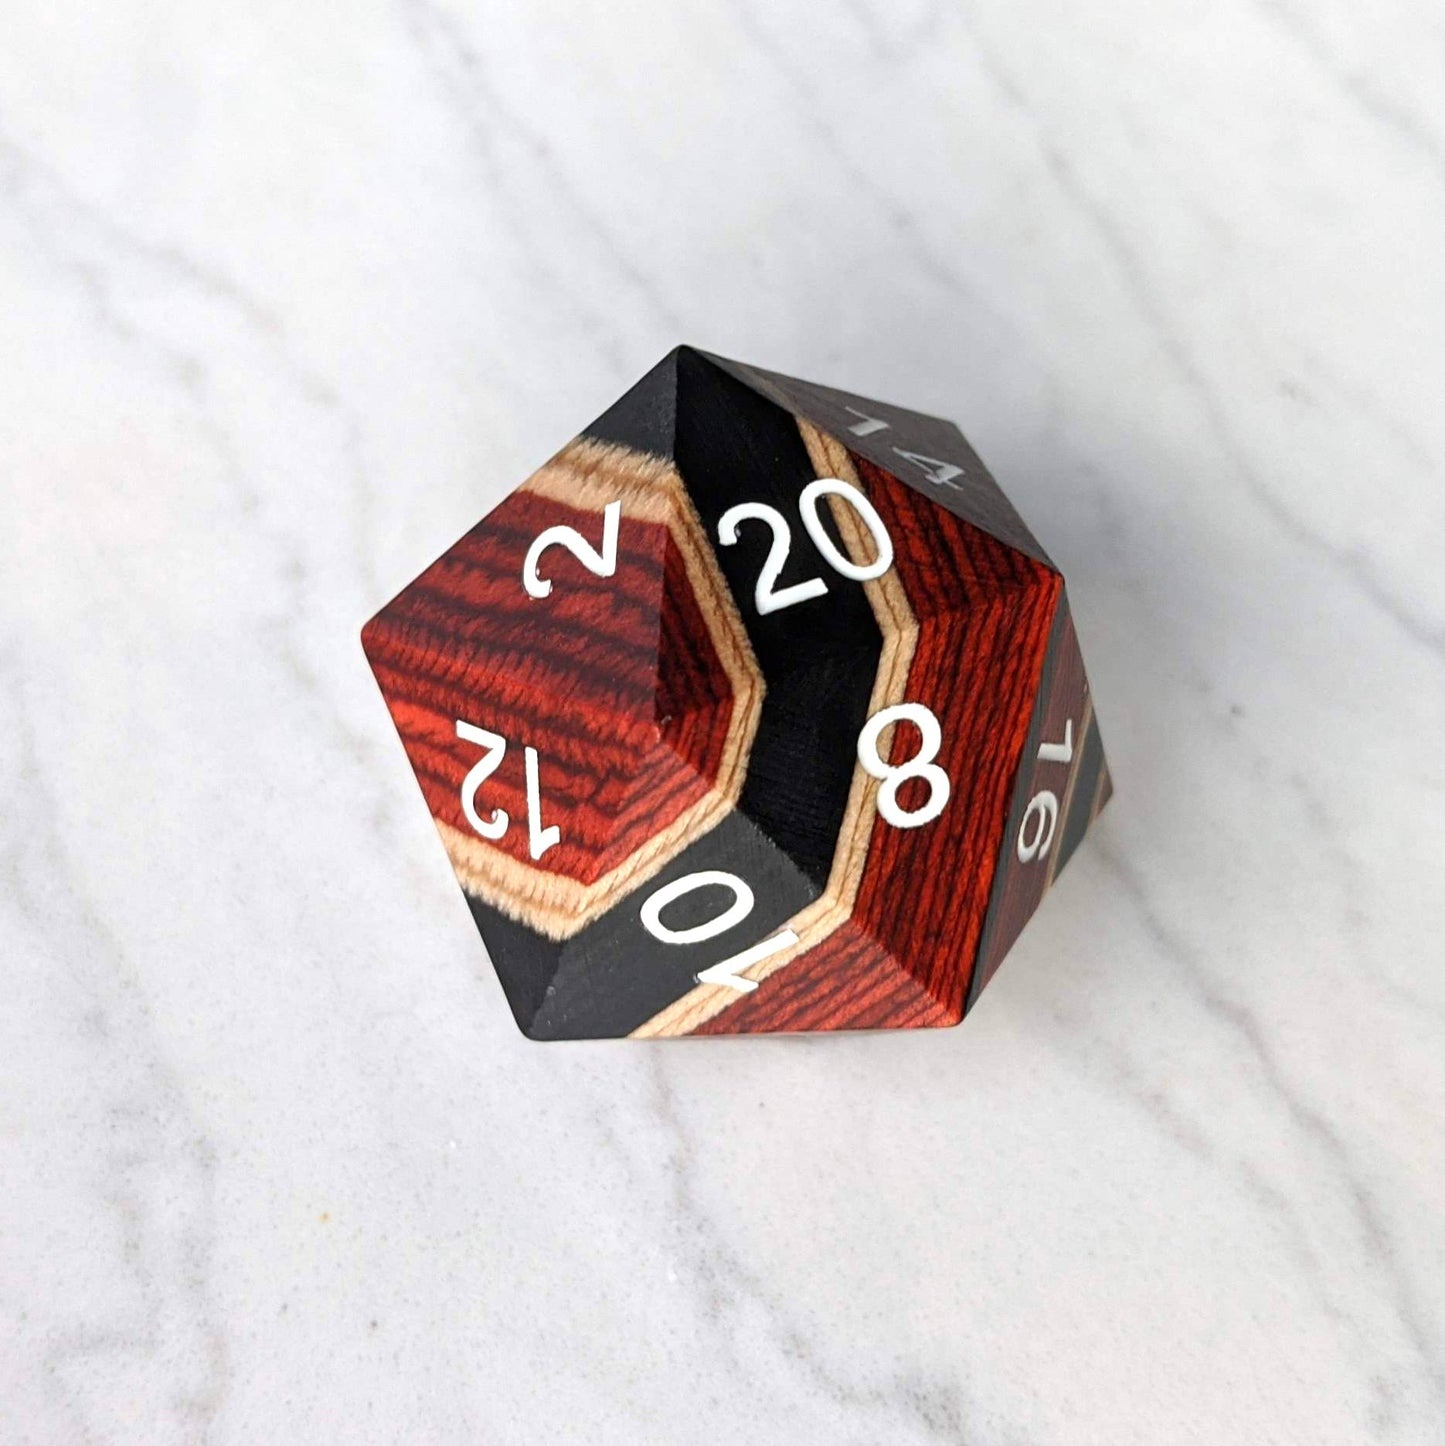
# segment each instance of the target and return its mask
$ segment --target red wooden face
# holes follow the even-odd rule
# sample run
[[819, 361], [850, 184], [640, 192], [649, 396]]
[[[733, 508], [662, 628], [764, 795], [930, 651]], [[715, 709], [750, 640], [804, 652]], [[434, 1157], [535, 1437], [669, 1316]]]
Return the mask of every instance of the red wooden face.
[[368, 657], [521, 1028], [538, 1038], [921, 1026], [958, 1022], [1107, 798], [1110, 785], [1060, 577], [955, 428], [946, 423], [783, 378], [680, 348], [378, 613], [362, 631]]

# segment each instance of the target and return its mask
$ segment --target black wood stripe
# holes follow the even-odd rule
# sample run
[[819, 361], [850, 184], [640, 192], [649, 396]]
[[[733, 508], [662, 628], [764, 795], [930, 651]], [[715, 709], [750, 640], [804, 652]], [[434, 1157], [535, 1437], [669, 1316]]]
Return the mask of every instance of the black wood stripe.
[[1101, 734], [1091, 711], [1089, 728], [1082, 749], [1077, 777], [1074, 784], [1068, 816], [1064, 821], [1058, 845], [1058, 858], [1054, 872], [1056, 877], [1065, 867], [1087, 830], [1094, 816], [1094, 803], [1104, 762]]
[[[1052, 567], [1051, 561], [961, 432], [950, 421], [763, 370], [708, 353], [709, 360], [764, 395], [803, 416], [946, 509], [1020, 551]], [[924, 469], [898, 455], [897, 449], [942, 460], [960, 468], [960, 475], [942, 484], [930, 482]], [[869, 416], [889, 423], [888, 429], [860, 436], [850, 430]]]
[[[695, 987], [694, 974], [767, 938], [818, 894], [815, 884], [746, 818], [734, 812], [618, 905], [565, 942], [547, 940], [469, 895], [468, 902], [521, 1029], [535, 1040], [624, 1036]], [[710, 869], [730, 871], [745, 879], [755, 894], [754, 912], [726, 932], [700, 944], [678, 945], [659, 942], [641, 926], [640, 906], [656, 890], [688, 873]], [[670, 928], [685, 928], [721, 914], [733, 902], [730, 891], [709, 885], [670, 905], [663, 919]]]

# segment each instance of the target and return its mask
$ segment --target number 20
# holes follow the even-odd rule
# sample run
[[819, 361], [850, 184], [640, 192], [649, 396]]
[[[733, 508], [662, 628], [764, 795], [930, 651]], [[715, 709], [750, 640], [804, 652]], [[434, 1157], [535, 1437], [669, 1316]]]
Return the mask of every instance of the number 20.
[[[893, 565], [893, 546], [884, 523], [868, 498], [852, 485], [838, 478], [820, 478], [805, 486], [798, 507], [805, 529], [823, 557], [838, 574], [856, 581], [867, 581], [881, 576]], [[816, 576], [780, 589], [775, 586], [790, 552], [791, 533], [787, 520], [776, 508], [761, 502], [744, 502], [727, 509], [718, 522], [719, 541], [725, 546], [737, 544], [739, 523], [752, 519], [765, 522], [772, 532], [772, 542], [756, 583], [755, 601], [758, 614], [765, 615], [824, 595], [828, 590], [825, 579]], [[856, 564], [839, 550], [823, 525], [819, 510], [820, 499], [828, 494], [847, 499], [872, 536], [877, 556], [870, 564]]]

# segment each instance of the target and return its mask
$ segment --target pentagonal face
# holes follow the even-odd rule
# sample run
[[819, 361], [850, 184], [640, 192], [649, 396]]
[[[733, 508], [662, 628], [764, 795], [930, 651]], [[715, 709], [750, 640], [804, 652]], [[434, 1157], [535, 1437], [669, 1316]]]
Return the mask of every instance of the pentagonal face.
[[[993, 961], [1041, 894], [1013, 882], [1006, 835], [1029, 809], [1027, 765], [1049, 720], [1034, 704], [1062, 638], [1060, 578], [966, 444], [948, 424], [679, 349], [367, 628], [368, 648], [520, 1025], [538, 1038], [930, 1025], [956, 1022], [982, 981], [974, 960]], [[515, 745], [467, 810], [460, 801], [478, 753], [452, 746], [447, 725], [469, 718]], [[585, 545], [552, 548], [545, 570], [554, 589], [537, 598], [523, 585], [528, 555], [560, 525]], [[1105, 795], [1102, 758], [1082, 721], [1078, 791]], [[1054, 866], [1068, 854], [1088, 817], [1064, 806]], [[492, 808], [512, 815], [512, 833], [484, 839]], [[536, 747], [541, 788], [528, 791], [522, 746]], [[604, 559], [608, 511], [620, 507], [614, 560]], [[558, 837], [533, 857], [536, 832], [556, 827]]]
[[1002, 845], [993, 896], [970, 988], [969, 1006], [989, 980], [1113, 792], [1105, 753], [1067, 597], [1060, 599]]
[[[677, 402], [673, 456], [728, 584], [764, 683], [764, 701], [737, 807], [821, 889], [831, 871], [856, 763], [855, 740], [866, 720], [882, 647], [882, 632], [864, 588], [836, 573], [801, 519], [801, 494], [820, 475], [795, 417], [700, 356], [683, 351], [676, 359]], [[759, 606], [758, 583], [770, 561], [786, 545], [786, 555], [770, 589], [771, 611]], [[739, 504], [772, 510], [773, 518], [739, 517], [727, 546], [721, 541], [724, 518]], [[792, 589], [812, 581], [827, 589], [803, 601], [778, 605]], [[818, 512], [833, 545], [848, 551], [830, 508]]]
[[826, 433], [838, 438], [858, 455], [922, 492], [940, 507], [1027, 556], [1050, 566], [1049, 558], [954, 422], [712, 356], [711, 361]]
[[[372, 619], [363, 632], [363, 644], [464, 889], [545, 936], [573, 934], [670, 855], [713, 826], [738, 795], [761, 701], [760, 682], [740, 623], [674, 469], [655, 459], [584, 441], [565, 449]], [[615, 548], [588, 567], [589, 546], [606, 553], [607, 506], [619, 506]], [[535, 542], [550, 535], [559, 539], [533, 556]]]
[[698, 991], [657, 1023], [701, 1033], [948, 1024], [961, 1017], [1060, 587], [1056, 572], [929, 501], [922, 493], [804, 423], [820, 474], [844, 478], [867, 496], [892, 542], [895, 562], [886, 574], [865, 585], [887, 638], [868, 713], [905, 709], [903, 720], [880, 736], [880, 756], [908, 780], [880, 804], [880, 783], [860, 768], [855, 776], [854, 812], [824, 898], [798, 921], [799, 947], [746, 998]]

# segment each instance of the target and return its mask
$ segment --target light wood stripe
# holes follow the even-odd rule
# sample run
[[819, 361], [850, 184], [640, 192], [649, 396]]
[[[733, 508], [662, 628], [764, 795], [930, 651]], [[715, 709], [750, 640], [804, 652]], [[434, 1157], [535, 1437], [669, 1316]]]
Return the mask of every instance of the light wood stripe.
[[577, 438], [522, 484], [522, 488], [570, 506], [599, 513], [610, 502], [621, 501], [623, 518], [665, 525], [681, 556], [690, 587], [732, 691], [732, 707], [717, 775], [709, 792], [656, 833], [623, 862], [588, 884], [550, 870], [544, 864], [520, 861], [481, 838], [438, 819], [434, 820], [457, 876], [467, 892], [552, 939], [568, 939], [657, 872], [682, 849], [716, 825], [736, 803], [741, 791], [766, 689], [741, 618], [676, 466], [669, 461], [619, 445]]
[[[824, 893], [786, 923], [798, 936], [798, 943], [744, 970], [743, 976], [760, 982], [824, 941], [850, 918], [866, 864], [880, 782], [855, 763], [844, 819]], [[905, 699], [909, 671], [918, 638], [918, 624], [894, 568], [881, 577], [862, 583], [882, 635], [882, 648], [868, 709], [869, 716]], [[632, 1038], [686, 1035], [744, 997], [736, 989], [720, 985], [699, 985], [633, 1031]], [[800, 417], [798, 424], [817, 477], [837, 477], [867, 493], [843, 445]], [[863, 565], [875, 556], [871, 535], [852, 507], [843, 499], [829, 495], [830, 508], [850, 558]], [[887, 728], [879, 740], [879, 755], [887, 758], [894, 730]]]

